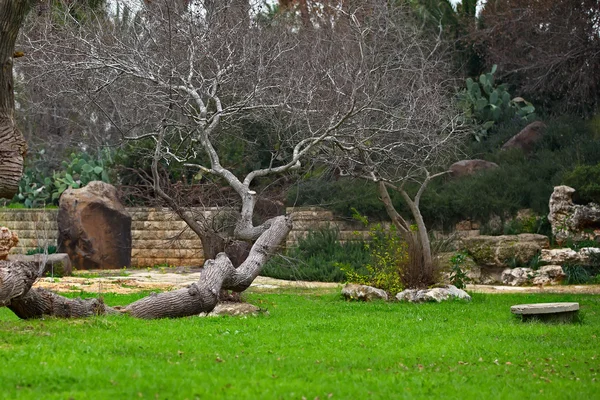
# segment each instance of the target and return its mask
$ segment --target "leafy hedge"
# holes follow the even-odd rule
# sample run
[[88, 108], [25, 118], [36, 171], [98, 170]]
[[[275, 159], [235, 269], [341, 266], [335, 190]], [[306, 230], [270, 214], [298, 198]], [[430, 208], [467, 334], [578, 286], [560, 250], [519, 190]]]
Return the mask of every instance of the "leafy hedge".
[[366, 273], [365, 265], [369, 264], [370, 254], [363, 241], [351, 241], [343, 243], [339, 242], [339, 231], [334, 228], [325, 228], [309, 232], [306, 237], [298, 241], [297, 246], [291, 248], [283, 254], [272, 258], [263, 268], [261, 275], [280, 279], [328, 282], [342, 282], [346, 280], [346, 273], [340, 269], [341, 265], [351, 270]]

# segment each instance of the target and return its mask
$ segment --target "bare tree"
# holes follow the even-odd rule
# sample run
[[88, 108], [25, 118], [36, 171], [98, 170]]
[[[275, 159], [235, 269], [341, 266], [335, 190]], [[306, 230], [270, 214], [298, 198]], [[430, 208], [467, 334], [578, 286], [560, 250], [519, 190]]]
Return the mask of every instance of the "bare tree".
[[[383, 75], [376, 80], [382, 91], [371, 101], [371, 107], [379, 120], [386, 123], [374, 127], [371, 122], [372, 115], [364, 114], [355, 120], [356, 128], [350, 136], [338, 137], [338, 148], [333, 148], [324, 159], [339, 170], [341, 174], [356, 177], [374, 182], [378, 185], [380, 197], [392, 222], [407, 241], [409, 252], [409, 264], [401, 277], [406, 287], [425, 287], [436, 283], [435, 264], [427, 228], [420, 210], [421, 197], [432, 179], [447, 173], [448, 166], [460, 157], [462, 146], [469, 132], [461, 112], [453, 102], [455, 86], [450, 78], [452, 69], [446, 50], [438, 39], [429, 38], [414, 26], [406, 26], [402, 19], [388, 18], [385, 25], [375, 30], [368, 26], [364, 27], [363, 34], [372, 35], [373, 40], [361, 45], [360, 54], [370, 54], [363, 60], [377, 60], [373, 63], [365, 63], [364, 68], [371, 70], [383, 68], [394, 72]], [[399, 193], [410, 211], [410, 219], [404, 217], [394, 208], [389, 190]]]
[[518, 93], [535, 100], [536, 105], [542, 105], [555, 112], [569, 111], [585, 115], [590, 115], [597, 111], [600, 99], [600, 0], [559, 0], [555, 1], [545, 0], [536, 1], [518, 0], [496, 0], [487, 2], [480, 17], [480, 27], [473, 30], [471, 40], [484, 58], [488, 67], [497, 64], [499, 77], [504, 81], [514, 86]]
[[[48, 19], [39, 22], [43, 35], [26, 40], [41, 76], [51, 76], [63, 82], [62, 96], [108, 97], [116, 115], [113, 121], [126, 140], [153, 140], [152, 169], [154, 192], [168, 203], [202, 239], [207, 233], [197, 220], [163, 189], [158, 167], [175, 161], [230, 186], [240, 199], [239, 214], [233, 234], [236, 239], [254, 242], [247, 258], [236, 268], [224, 252], [206, 262], [199, 282], [188, 289], [150, 296], [120, 310], [138, 317], [149, 318], [184, 316], [212, 309], [217, 301], [219, 289], [245, 290], [292, 227], [290, 216], [278, 216], [256, 225], [254, 219], [257, 199], [256, 182], [299, 168], [302, 161], [322, 155], [347, 173], [392, 185], [401, 183], [424, 175], [423, 188], [433, 176], [429, 168], [440, 164], [455, 146], [458, 129], [454, 109], [448, 104], [443, 78], [435, 71], [443, 65], [438, 61], [436, 43], [428, 44], [404, 9], [375, 1], [366, 8], [336, 9], [337, 17], [329, 28], [298, 31], [282, 23], [245, 25], [246, 18], [206, 20], [207, 14], [193, 6], [182, 14], [167, 0], [143, 11], [143, 15], [133, 21], [113, 21], [100, 17], [81, 23], [66, 18], [56, 23]], [[251, 120], [269, 121], [276, 128], [270, 133], [271, 155], [268, 164], [236, 176], [222, 160], [220, 146], [237, 127]], [[20, 308], [20, 316], [39, 315], [41, 301], [32, 295], [26, 298], [30, 307]], [[420, 193], [412, 202], [422, 244], [427, 232], [417, 210]], [[112, 310], [91, 303], [82, 314]], [[410, 231], [406, 221], [391, 213], [398, 225]], [[96, 102], [107, 116], [113, 111], [101, 108], [106, 100]], [[231, 20], [243, 21], [232, 25]]]

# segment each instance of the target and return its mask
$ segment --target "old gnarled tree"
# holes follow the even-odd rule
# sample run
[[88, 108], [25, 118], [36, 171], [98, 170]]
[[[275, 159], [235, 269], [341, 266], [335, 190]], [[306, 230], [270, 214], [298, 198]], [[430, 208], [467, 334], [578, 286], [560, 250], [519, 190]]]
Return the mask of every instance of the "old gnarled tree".
[[[79, 96], [95, 103], [129, 141], [150, 140], [154, 191], [202, 238], [208, 234], [195, 215], [179, 205], [174, 197], [165, 191], [160, 170], [175, 162], [232, 189], [239, 199], [239, 213], [232, 236], [253, 244], [247, 258], [237, 267], [224, 252], [206, 262], [199, 281], [188, 288], [149, 296], [123, 308], [113, 309], [100, 303], [70, 300], [36, 289], [1, 300], [23, 318], [45, 315], [84, 316], [96, 313], [120, 312], [143, 318], [180, 317], [210, 310], [217, 304], [219, 289], [245, 290], [259, 273], [268, 258], [283, 241], [291, 228], [290, 216], [278, 216], [261, 223], [255, 223], [256, 183], [301, 167], [302, 161], [323, 155], [344, 173], [369, 176], [392, 185], [398, 181], [376, 169], [396, 160], [400, 169], [408, 168], [408, 180], [422, 172], [421, 150], [427, 150], [428, 164], [443, 157], [442, 147], [455, 144], [456, 122], [435, 74], [437, 63], [436, 43], [429, 44], [405, 9], [379, 1], [361, 2], [360, 7], [333, 8], [323, 22], [307, 29], [286, 25], [285, 21], [254, 22], [245, 16], [237, 18], [227, 12], [249, 11], [244, 7], [227, 7], [228, 1], [218, 2], [223, 9], [204, 13], [192, 8], [183, 11], [168, 0], [153, 3], [129, 21], [92, 15], [80, 24], [67, 16], [57, 21], [57, 14], [37, 20], [24, 36], [24, 42], [32, 62], [26, 69], [41, 71], [46, 79], [38, 81], [39, 73], [28, 74], [28, 85], [62, 82], [54, 93], [63, 96]], [[270, 159], [265, 165], [236, 174], [220, 152], [221, 145], [239, 126], [249, 121], [267, 121], [275, 127], [268, 138]], [[1, 265], [0, 278], [15, 275], [14, 266]]]

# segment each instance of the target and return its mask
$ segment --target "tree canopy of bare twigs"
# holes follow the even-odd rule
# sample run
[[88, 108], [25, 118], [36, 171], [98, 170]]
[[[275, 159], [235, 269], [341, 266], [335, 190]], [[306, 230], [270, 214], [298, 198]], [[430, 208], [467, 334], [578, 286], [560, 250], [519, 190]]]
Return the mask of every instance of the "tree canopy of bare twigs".
[[549, 110], [559, 113], [566, 112], [575, 112], [584, 115], [593, 114], [597, 109], [600, 98], [600, 0], [558, 0], [554, 1], [502, 0], [487, 1], [480, 17], [482, 28], [474, 31], [472, 35], [473, 42], [485, 59], [489, 67], [497, 63], [500, 78], [515, 86], [517, 93], [529, 97], [537, 104], [546, 106]]

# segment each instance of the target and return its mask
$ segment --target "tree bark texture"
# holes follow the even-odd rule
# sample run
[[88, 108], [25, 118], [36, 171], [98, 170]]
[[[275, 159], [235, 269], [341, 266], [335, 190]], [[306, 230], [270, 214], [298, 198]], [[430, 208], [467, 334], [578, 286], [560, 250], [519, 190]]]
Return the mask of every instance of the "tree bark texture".
[[33, 288], [24, 295], [12, 299], [8, 307], [12, 311], [21, 319], [27, 319], [40, 318], [46, 316], [51, 316], [63, 318], [80, 318], [111, 313], [114, 311], [109, 307], [104, 305], [102, 299], [69, 299], [47, 290], [40, 288]]
[[14, 46], [20, 28], [30, 8], [32, 2], [28, 0], [0, 0], [0, 198], [12, 198], [18, 190], [18, 186], [23, 170], [23, 160], [26, 150], [26, 142], [15, 124], [14, 107], [13, 59], [15, 55]]
[[11, 303], [12, 299], [26, 294], [31, 288], [33, 284], [39, 276], [40, 268], [39, 264], [35, 262], [5, 261], [0, 261], [0, 306], [5, 306]]

